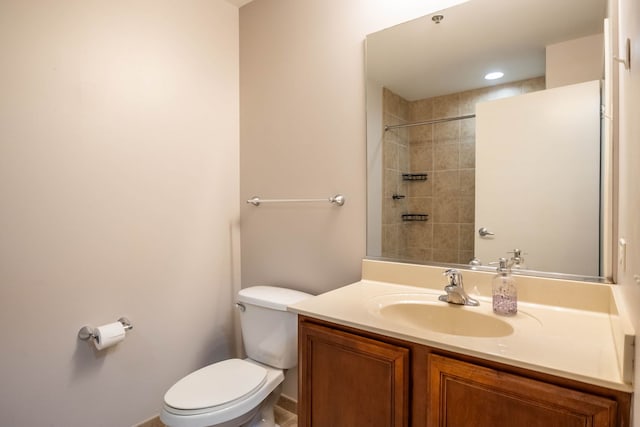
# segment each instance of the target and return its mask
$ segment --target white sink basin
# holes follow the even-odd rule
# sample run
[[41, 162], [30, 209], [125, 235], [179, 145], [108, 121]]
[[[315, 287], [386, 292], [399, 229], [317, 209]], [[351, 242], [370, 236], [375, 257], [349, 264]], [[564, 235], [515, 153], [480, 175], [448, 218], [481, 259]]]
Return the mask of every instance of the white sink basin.
[[512, 334], [514, 330], [510, 324], [492, 314], [480, 313], [477, 307], [469, 307], [443, 303], [437, 301], [437, 296], [427, 296], [420, 294], [413, 295], [409, 294], [394, 294], [377, 297], [371, 300], [369, 306], [369, 312], [387, 321], [402, 327], [425, 330], [446, 334], [462, 336], [483, 337], [504, 337]]

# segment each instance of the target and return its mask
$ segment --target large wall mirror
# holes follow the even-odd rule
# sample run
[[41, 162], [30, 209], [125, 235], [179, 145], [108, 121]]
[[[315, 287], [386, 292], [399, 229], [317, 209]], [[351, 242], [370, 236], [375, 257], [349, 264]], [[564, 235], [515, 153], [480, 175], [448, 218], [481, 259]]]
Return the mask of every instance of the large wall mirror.
[[[367, 255], [408, 262], [486, 269], [501, 257], [513, 259], [514, 266], [525, 274], [570, 275], [584, 279], [607, 280], [611, 275], [611, 125], [606, 113], [611, 97], [605, 64], [610, 48], [606, 0], [472, 0], [367, 36], [368, 229], [367, 234]], [[491, 72], [499, 72], [498, 78], [490, 79]]]

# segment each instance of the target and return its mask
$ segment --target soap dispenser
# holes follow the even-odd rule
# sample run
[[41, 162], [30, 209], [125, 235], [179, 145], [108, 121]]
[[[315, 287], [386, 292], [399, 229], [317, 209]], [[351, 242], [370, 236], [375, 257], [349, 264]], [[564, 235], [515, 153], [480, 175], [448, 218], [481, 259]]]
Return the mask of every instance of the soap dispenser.
[[493, 310], [495, 314], [509, 316], [517, 314], [517, 290], [515, 280], [511, 274], [510, 268], [506, 259], [504, 258], [500, 258], [498, 264], [497, 273], [492, 281], [492, 294]]

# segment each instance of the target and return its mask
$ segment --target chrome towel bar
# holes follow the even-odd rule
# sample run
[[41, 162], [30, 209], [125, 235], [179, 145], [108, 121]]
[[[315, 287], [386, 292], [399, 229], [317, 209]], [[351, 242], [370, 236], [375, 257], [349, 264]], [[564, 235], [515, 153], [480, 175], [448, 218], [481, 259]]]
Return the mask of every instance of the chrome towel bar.
[[345, 198], [342, 194], [338, 194], [329, 198], [317, 199], [262, 199], [257, 196], [255, 196], [245, 202], [251, 204], [255, 206], [259, 206], [263, 203], [289, 203], [312, 202], [329, 202], [338, 206], [343, 206], [345, 202]]

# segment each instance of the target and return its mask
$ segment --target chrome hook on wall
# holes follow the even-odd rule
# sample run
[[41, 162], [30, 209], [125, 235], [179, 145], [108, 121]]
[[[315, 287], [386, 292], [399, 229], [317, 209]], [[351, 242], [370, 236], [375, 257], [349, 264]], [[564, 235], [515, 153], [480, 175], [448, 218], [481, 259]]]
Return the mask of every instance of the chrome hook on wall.
[[631, 62], [631, 42], [629, 38], [627, 38], [625, 43], [624, 52], [624, 57], [614, 56], [613, 59], [618, 62], [624, 64], [624, 66], [626, 70], [630, 70]]

